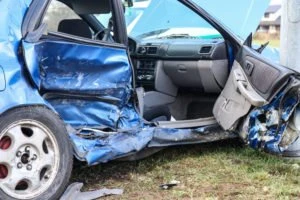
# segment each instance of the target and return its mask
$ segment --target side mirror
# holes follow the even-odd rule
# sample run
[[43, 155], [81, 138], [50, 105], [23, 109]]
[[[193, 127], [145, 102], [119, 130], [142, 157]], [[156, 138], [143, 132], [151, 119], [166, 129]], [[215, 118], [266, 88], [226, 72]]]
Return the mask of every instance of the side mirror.
[[133, 0], [124, 0], [124, 3], [125, 7], [133, 7]]
[[252, 48], [252, 40], [253, 36], [252, 38], [252, 33], [251, 33], [244, 42], [244, 45], [249, 47]]

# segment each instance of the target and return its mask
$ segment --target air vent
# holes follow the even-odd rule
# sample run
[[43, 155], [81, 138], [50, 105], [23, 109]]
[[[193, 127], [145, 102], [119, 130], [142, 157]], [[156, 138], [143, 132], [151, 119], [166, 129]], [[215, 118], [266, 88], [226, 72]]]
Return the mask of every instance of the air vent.
[[146, 47], [143, 46], [138, 48], [138, 53], [141, 54], [146, 54], [147, 52], [147, 51]]
[[200, 54], [209, 54], [211, 52], [212, 48], [212, 46], [203, 46], [200, 50]]
[[152, 55], [157, 54], [157, 52], [158, 48], [156, 47], [148, 47], [147, 54]]

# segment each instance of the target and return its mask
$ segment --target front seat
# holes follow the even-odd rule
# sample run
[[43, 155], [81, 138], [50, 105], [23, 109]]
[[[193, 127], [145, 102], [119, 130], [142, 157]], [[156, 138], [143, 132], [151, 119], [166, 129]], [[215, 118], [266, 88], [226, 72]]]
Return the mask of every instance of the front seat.
[[93, 35], [88, 24], [84, 21], [80, 19], [65, 19], [59, 22], [58, 31], [59, 32], [65, 33], [73, 35], [90, 39], [92, 39]]
[[145, 107], [144, 110], [143, 118], [147, 120], [148, 121], [152, 122], [165, 121], [170, 121], [171, 119], [171, 114], [169, 109], [168, 106], [164, 105], [161, 106], [150, 108]]
[[171, 113], [169, 108], [168, 105], [174, 102], [176, 98], [154, 91], [149, 91], [151, 92], [146, 92], [144, 96], [144, 109], [143, 117], [148, 121], [154, 122], [161, 121], [170, 121], [171, 117]]

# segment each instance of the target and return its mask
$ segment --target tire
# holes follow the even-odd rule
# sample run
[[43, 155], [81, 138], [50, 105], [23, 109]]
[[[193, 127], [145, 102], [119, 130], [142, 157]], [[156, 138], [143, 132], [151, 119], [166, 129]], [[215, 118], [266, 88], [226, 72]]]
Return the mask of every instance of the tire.
[[[45, 107], [33, 106], [13, 109], [3, 114], [0, 118], [0, 199], [3, 200], [57, 200], [65, 190], [69, 181], [71, 175], [73, 164], [73, 153], [68, 134], [64, 124], [57, 115]], [[6, 164], [2, 159], [9, 160]]]

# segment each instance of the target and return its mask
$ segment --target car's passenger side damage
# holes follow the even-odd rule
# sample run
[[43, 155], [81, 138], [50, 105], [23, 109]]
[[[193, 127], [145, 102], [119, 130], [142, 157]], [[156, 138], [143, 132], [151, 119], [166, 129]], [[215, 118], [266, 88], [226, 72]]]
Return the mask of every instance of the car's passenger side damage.
[[31, 43], [23, 42], [23, 46], [28, 69], [37, 87], [44, 98], [48, 103], [70, 127], [69, 131], [76, 155], [80, 160], [87, 161], [90, 166], [102, 162], [106, 162], [118, 158], [123, 157], [150, 147], [164, 147], [174, 145], [200, 143], [235, 137], [235, 135], [230, 133], [224, 133], [216, 124], [214, 120], [203, 121], [202, 126], [211, 124], [211, 127], [198, 128], [199, 124], [195, 126], [197, 128], [173, 129], [176, 124], [163, 128], [157, 127], [156, 124], [146, 123], [135, 109], [133, 96], [134, 92], [131, 83], [132, 69], [127, 60], [126, 51], [121, 48], [119, 49], [102, 46], [98, 46], [87, 44], [82, 45], [67, 41], [63, 42], [62, 38], [57, 41], [44, 39], [35, 44]]
[[295, 141], [299, 139], [299, 130], [296, 126], [298, 125], [297, 118], [292, 119], [293, 115], [297, 115], [297, 111], [295, 112], [296, 107], [299, 105], [299, 91], [300, 81], [294, 78], [290, 78], [289, 84], [285, 90], [281, 92], [268, 104], [264, 106], [254, 109], [249, 115], [245, 121], [243, 129], [241, 133], [242, 136], [252, 148], [261, 149], [265, 151], [270, 153], [284, 155], [284, 153]]
[[[22, 43], [27, 69], [35, 86], [49, 107], [59, 114], [59, 115], [69, 127], [70, 136], [77, 158], [83, 161], [87, 161], [89, 165], [105, 162], [130, 155], [140, 151], [145, 148], [164, 147], [175, 145], [200, 143], [235, 137], [235, 135], [229, 132], [223, 133], [221, 128], [217, 124], [215, 120], [210, 118], [197, 120], [161, 123], [147, 122], [142, 118], [136, 108], [137, 103], [136, 92], [132, 81], [133, 69], [129, 61], [125, 45], [92, 40], [84, 39], [77, 36], [70, 36], [66, 33], [50, 33], [30, 41], [26, 36]], [[158, 97], [154, 98], [153, 95], [144, 101], [154, 105], [147, 109], [153, 111]], [[227, 72], [227, 61], [224, 59], [221, 66]], [[225, 47], [224, 43], [220, 43], [220, 47]], [[216, 83], [214, 87], [220, 89]], [[225, 54], [223, 51], [223, 59]]]
[[[296, 72], [266, 60], [246, 42], [242, 44], [232, 32], [192, 1], [186, 0], [170, 1], [174, 9], [194, 17], [188, 30], [193, 35], [176, 33], [187, 28], [181, 26], [177, 28], [175, 12], [170, 11], [172, 20], [167, 20], [161, 25], [170, 24], [176, 26], [141, 34], [146, 38], [133, 40], [127, 36], [124, 14], [124, 8], [120, 0], [95, 1], [91, 0], [59, 0], [66, 8], [75, 13], [76, 19], [67, 19], [59, 20], [59, 26], [55, 32], [48, 31], [47, 26], [43, 19], [51, 0], [1, 0], [0, 5], [0, 95], [0, 197], [18, 198], [23, 195], [28, 199], [43, 197], [42, 199], [58, 199], [65, 187], [71, 174], [73, 152], [77, 159], [91, 165], [102, 163], [117, 159], [131, 159], [145, 156], [169, 146], [192, 144], [216, 141], [241, 136], [251, 147], [279, 155], [300, 157], [300, 143], [299, 78]], [[43, 167], [33, 181], [25, 173], [14, 170], [32, 171], [34, 161], [39, 161]], [[157, 1], [163, 10], [169, 8], [165, 1]], [[17, 175], [22, 174], [21, 180], [10, 179], [11, 174]], [[158, 8], [153, 2], [150, 6], [153, 12]], [[103, 25], [98, 19], [99, 15], [104, 17]], [[25, 185], [25, 189], [20, 192], [18, 188]], [[73, 29], [76, 23], [81, 30]], [[202, 22], [207, 23], [200, 29]], [[39, 186], [32, 187], [33, 183]]]

